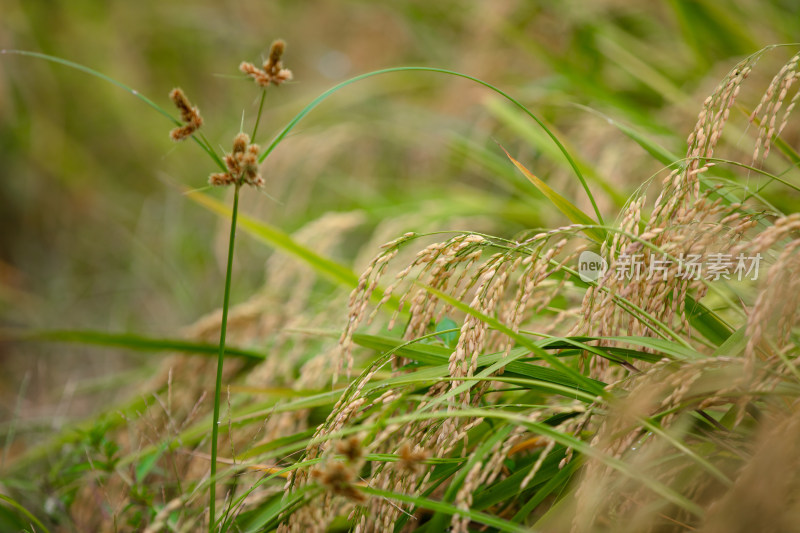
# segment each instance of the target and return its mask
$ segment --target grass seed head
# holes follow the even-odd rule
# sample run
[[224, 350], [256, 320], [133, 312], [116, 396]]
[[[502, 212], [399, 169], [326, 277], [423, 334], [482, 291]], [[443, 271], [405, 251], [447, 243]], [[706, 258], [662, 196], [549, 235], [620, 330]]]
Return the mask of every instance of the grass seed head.
[[184, 140], [190, 136], [204, 123], [197, 107], [193, 107], [184, 93], [181, 88], [175, 88], [170, 93], [170, 98], [181, 113], [181, 120], [185, 125], [174, 128], [170, 133], [170, 137], [175, 141]]
[[364, 451], [359, 438], [355, 436], [353, 436], [345, 440], [339, 441], [336, 446], [337, 452], [345, 456], [349, 463], [356, 463], [361, 460], [364, 454]]
[[335, 494], [343, 496], [357, 503], [363, 503], [367, 500], [363, 492], [354, 487], [354, 483], [357, 477], [355, 472], [351, 466], [339, 461], [330, 461], [322, 468], [316, 468], [311, 471], [311, 477], [327, 489]]
[[215, 173], [210, 175], [209, 184], [217, 186], [223, 186], [235, 184], [247, 184], [256, 187], [261, 187], [266, 183], [259, 172], [258, 160], [259, 146], [255, 144], [250, 144], [250, 137], [244, 133], [238, 133], [234, 139], [232, 152], [225, 155], [223, 159], [228, 170], [226, 173]]
[[271, 84], [277, 86], [286, 81], [291, 80], [293, 76], [291, 71], [283, 67], [281, 59], [285, 49], [285, 42], [281, 40], [277, 40], [272, 43], [268, 59], [264, 63], [261, 69], [248, 62], [242, 62], [239, 67], [239, 70], [249, 76], [260, 86], [265, 88]]
[[398, 465], [401, 469], [417, 473], [424, 467], [423, 462], [427, 460], [430, 456], [430, 452], [418, 446], [412, 448], [408, 443], [404, 443], [398, 450], [398, 455], [400, 459]]

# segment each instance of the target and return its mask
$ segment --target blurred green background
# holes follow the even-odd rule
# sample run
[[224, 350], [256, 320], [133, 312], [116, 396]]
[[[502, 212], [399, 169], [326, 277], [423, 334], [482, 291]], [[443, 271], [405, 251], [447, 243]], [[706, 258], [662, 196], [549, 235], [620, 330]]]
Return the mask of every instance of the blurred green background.
[[[152, 1], [131, 2], [0, 0], [0, 48], [44, 52], [83, 64], [123, 82], [169, 109], [168, 91], [180, 85], [205, 118], [204, 132], [212, 144], [227, 150], [242, 121], [249, 131], [257, 108], [259, 90], [236, 70], [241, 60], [260, 62], [275, 37], [288, 41], [284, 64], [294, 72], [294, 82], [269, 90], [258, 141], [263, 145], [317, 94], [348, 77], [380, 68], [404, 65], [434, 66], [468, 73], [508, 91], [550, 124], [584, 166], [605, 217], [613, 219], [622, 201], [662, 166], [604, 119], [574, 105], [586, 105], [635, 128], [679, 155], [705, 97], [736, 62], [766, 45], [794, 41], [800, 33], [800, 4], [794, 1], [734, 0], [610, 1], [369, 1], [266, 2]], [[0, 329], [83, 329], [136, 332], [157, 337], [178, 337], [181, 328], [221, 305], [227, 225], [184, 195], [184, 188], [203, 188], [214, 165], [194, 143], [174, 144], [168, 136], [171, 124], [128, 93], [83, 73], [31, 57], [0, 55]], [[480, 86], [430, 72], [380, 76], [345, 89], [312, 113], [264, 164], [265, 194], [245, 194], [243, 210], [290, 233], [330, 212], [354, 211], [364, 217], [361, 233], [333, 251], [333, 258], [358, 270], [366, 237], [382, 226], [390, 239], [407, 231], [434, 227], [484, 230], [511, 237], [528, 228], [564, 223], [512, 169], [495, 142], [502, 144], [561, 193], [587, 209], [586, 196], [539, 130]], [[0, 423], [19, 418], [51, 427], [97, 408], [101, 397], [90, 395], [90, 379], [122, 375], [129, 393], [146, 374], [136, 372], [147, 356], [84, 347], [2, 343]], [[270, 249], [245, 236], [238, 241], [233, 302], [244, 301], [261, 287]], [[779, 66], [793, 50], [766, 56], [764, 61]], [[798, 200], [785, 193], [773, 201], [787, 206]], [[763, 90], [769, 77], [754, 84], [754, 95]], [[796, 129], [784, 135], [796, 147]], [[222, 200], [228, 191], [209, 191]]]

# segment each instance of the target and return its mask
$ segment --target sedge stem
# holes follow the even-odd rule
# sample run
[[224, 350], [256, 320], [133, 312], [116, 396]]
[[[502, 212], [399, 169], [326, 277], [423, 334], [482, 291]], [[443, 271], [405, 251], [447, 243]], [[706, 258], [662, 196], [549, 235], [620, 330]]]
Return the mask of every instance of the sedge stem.
[[210, 486], [209, 491], [209, 533], [213, 533], [215, 526], [216, 482], [216, 473], [220, 408], [220, 402], [227, 324], [227, 320], [230, 296], [235, 235], [237, 222], [239, 193], [241, 184], [237, 183], [234, 189], [234, 197], [232, 211], [224, 295], [220, 333], [219, 349], [216, 374], [216, 383], [214, 397], [214, 411], [212, 425]]
[[255, 141], [262, 113], [265, 100], [266, 88], [261, 91], [260, 101], [258, 110], [254, 125], [253, 132], [251, 136], [252, 142], [257, 142]]

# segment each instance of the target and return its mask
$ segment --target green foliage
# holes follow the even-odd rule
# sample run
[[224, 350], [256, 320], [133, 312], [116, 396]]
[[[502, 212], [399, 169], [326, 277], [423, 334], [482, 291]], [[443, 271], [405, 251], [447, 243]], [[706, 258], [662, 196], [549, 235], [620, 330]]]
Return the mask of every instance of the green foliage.
[[[54, 174], [59, 183], [36, 210], [64, 202], [66, 220], [123, 226], [124, 239], [77, 230], [57, 246], [71, 266], [56, 282], [45, 266], [29, 269], [41, 292], [7, 283], [0, 269], [0, 301], [4, 302], [2, 339], [52, 357], [60, 351], [78, 360], [136, 351], [151, 354], [121, 366], [140, 366], [155, 379], [116, 396], [112, 381], [102, 385], [103, 405], [46, 432], [9, 419], [3, 466], [0, 529], [100, 528], [79, 514], [88, 501], [101, 508], [94, 518], [119, 529], [270, 531], [285, 523], [302, 530], [320, 508], [328, 531], [346, 531], [392, 512], [394, 530], [564, 530], [587, 500], [601, 519], [586, 530], [613, 531], [630, 503], [634, 523], [664, 531], [719, 521], [709, 501], [726, 502], [755, 464], [766, 418], [790, 419], [797, 392], [797, 331], [760, 340], [761, 357], [751, 358], [754, 308], [770, 308], [755, 285], [723, 280], [664, 297], [673, 315], [648, 308], [648, 296], [580, 279], [569, 254], [573, 242], [618, 254], [613, 243], [627, 241], [652, 254], [676, 254], [671, 242], [641, 232], [658, 217], [644, 206], [631, 223], [629, 209], [673, 169], [682, 173], [699, 159], [678, 155], [709, 88], [744, 55], [796, 34], [798, 18], [779, 3], [676, 1], [640, 9], [513, 2], [493, 21], [478, 2], [457, 8], [407, 2], [386, 11], [354, 2], [324, 16], [349, 20], [361, 8], [378, 28], [392, 12], [410, 37], [388, 64], [422, 63], [376, 70], [359, 62], [360, 76], [321, 81], [306, 66], [323, 54], [314, 41], [286, 34], [299, 84], [255, 94], [251, 83], [199, 74], [233, 70], [241, 56], [257, 56], [266, 30], [217, 46], [206, 29], [200, 40], [158, 27], [160, 16], [142, 11], [142, 42], [132, 54], [147, 67], [138, 71], [61, 47], [66, 34], [46, 32], [43, 8], [20, 3], [16, 15], [33, 27], [37, 51], [4, 50], [14, 115], [0, 136], [19, 158], [6, 157], [9, 174], [31, 169], [26, 182], [1, 185], [19, 198], [34, 197], [32, 185]], [[798, 163], [792, 128], [771, 140], [776, 153], [762, 165], [749, 161], [748, 129], [729, 124], [708, 172], [698, 177], [698, 192], [755, 221], [750, 239], [797, 211]], [[244, 129], [272, 138], [259, 153], [269, 194], [234, 191], [232, 204], [205, 190], [201, 177], [230, 167], [216, 148]], [[182, 124], [147, 94], [163, 94], [177, 79], [195, 89], [207, 126], [193, 137], [202, 158], [191, 159], [185, 146], [165, 159], [167, 135], [134, 107], [142, 102], [173, 124]], [[543, 285], [553, 296], [516, 322], [506, 308], [485, 306], [522, 278], [524, 272], [562, 238], [571, 244], [543, 261]], [[143, 296], [121, 296], [114, 306], [101, 298], [73, 314], [32, 300], [52, 299], [61, 286], [76, 294], [75, 279], [88, 287], [144, 287]], [[565, 323], [608, 294], [616, 321], [641, 325], [605, 334], [569, 333]], [[42, 261], [21, 242], [45, 243], [46, 225], [21, 224], [21, 211], [9, 208], [7, 215], [21, 231], [8, 263], [23, 270]], [[127, 102], [101, 88], [94, 103], [74, 94], [99, 80], [75, 79], [52, 63], [107, 81], [140, 101]], [[313, 34], [308, 8], [277, 5], [265, 19], [271, 33], [288, 26], [275, 20], [302, 20]], [[66, 126], [58, 130], [44, 78], [74, 106], [61, 104]], [[185, 339], [176, 328], [216, 308], [223, 292], [222, 319], [205, 320]], [[791, 232], [763, 251], [772, 265], [796, 241]], [[48, 127], [55, 142], [51, 151], [23, 140]], [[480, 292], [497, 271], [509, 275], [498, 295]], [[219, 222], [225, 251], [215, 262], [211, 235]], [[768, 62], [787, 51], [770, 46], [750, 58]], [[439, 284], [432, 274], [462, 276], [466, 286]], [[203, 12], [186, 6], [181, 24], [198, 24]], [[599, 312], [578, 318], [604, 326], [612, 319]], [[22, 453], [11, 446], [20, 438], [37, 446]], [[493, 340], [487, 347], [470, 336], [480, 329]], [[446, 252], [464, 234], [475, 244]], [[150, 179], [163, 165], [170, 184]], [[322, 72], [340, 57], [333, 53], [320, 63]], [[420, 315], [420, 302], [433, 302], [433, 313]], [[376, 37], [355, 34], [360, 49]], [[18, 73], [30, 66], [35, 84]], [[71, 360], [52, 369], [67, 374]], [[618, 504], [614, 496], [645, 501]]]

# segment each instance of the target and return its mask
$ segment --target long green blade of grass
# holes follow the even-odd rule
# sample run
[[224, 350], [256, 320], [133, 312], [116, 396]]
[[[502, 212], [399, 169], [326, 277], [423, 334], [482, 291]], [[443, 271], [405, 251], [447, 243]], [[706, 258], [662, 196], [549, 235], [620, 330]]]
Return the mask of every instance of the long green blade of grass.
[[[76, 343], [112, 347], [139, 351], [162, 352], [179, 352], [188, 354], [213, 355], [218, 352], [218, 345], [186, 341], [178, 339], [160, 339], [125, 333], [111, 333], [83, 330], [46, 330], [42, 331], [24, 332], [16, 335], [12, 333], [5, 337], [15, 340], [20, 340], [46, 342]], [[226, 355], [237, 356], [256, 361], [265, 360], [265, 354], [252, 350], [234, 347], [226, 347]]]
[[[478, 368], [484, 368], [502, 361], [506, 369], [505, 376], [517, 376], [532, 380], [545, 382], [565, 387], [564, 394], [575, 394], [579, 392], [586, 397], [586, 401], [593, 401], [596, 397], [589, 395], [604, 385], [589, 378], [584, 378], [594, 383], [595, 387], [590, 388], [575, 383], [575, 380], [562, 372], [549, 368], [514, 360], [531, 352], [529, 348], [523, 347], [514, 349], [507, 355], [503, 353], [479, 355], [477, 363]], [[399, 339], [370, 335], [356, 334], [352, 340], [359, 345], [377, 350], [386, 351], [390, 350], [400, 356], [429, 365], [435, 365], [440, 371], [439, 377], [448, 377], [447, 365], [452, 349], [428, 344], [411, 344]], [[437, 376], [434, 372], [429, 378], [433, 379]], [[400, 376], [398, 380], [402, 381], [404, 377]], [[415, 374], [420, 373], [418, 368]]]
[[[358, 286], [358, 276], [350, 269], [331, 260], [321, 256], [312, 250], [296, 242], [291, 236], [277, 228], [266, 223], [241, 214], [238, 222], [247, 233], [272, 246], [298, 258], [310, 266], [320, 274], [336, 283], [351, 287]], [[230, 217], [232, 212], [229, 207], [208, 195], [197, 191], [186, 190], [185, 195], [200, 205], [223, 217]]]
[[46, 533], [50, 532], [37, 518], [24, 507], [12, 498], [3, 494], [0, 494], [0, 501], [2, 501], [22, 514], [34, 524], [42, 531]]
[[[240, 213], [238, 223], [244, 231], [262, 242], [297, 258], [308, 265], [325, 278], [337, 284], [350, 288], [355, 288], [358, 284], [359, 277], [349, 268], [323, 256], [295, 241], [290, 235], [271, 225]], [[186, 195], [200, 205], [223, 217], [230, 217], [231, 209], [210, 196], [200, 192], [187, 190]], [[390, 310], [396, 310], [399, 306], [399, 298], [393, 294], [383, 305]], [[379, 286], [373, 291], [372, 301], [377, 303], [382, 299], [383, 288]]]
[[432, 510], [449, 516], [456, 515], [464, 516], [477, 523], [493, 527], [500, 531], [519, 533], [530, 533], [529, 529], [486, 513], [462, 509], [452, 504], [421, 497], [389, 491], [367, 486], [357, 486], [359, 490], [369, 495], [412, 504], [419, 508]]
[[[486, 107], [497, 119], [510, 128], [515, 135], [536, 149], [536, 152], [558, 164], [562, 164], [559, 159], [560, 153], [543, 131], [529, 122], [514, 108], [506, 102], [497, 98], [488, 99]], [[575, 163], [585, 177], [596, 184], [613, 202], [618, 207], [622, 207], [625, 203], [627, 197], [617, 189], [617, 185], [612, 184], [593, 164], [578, 155], [573, 155]], [[577, 154], [578, 150], [571, 146], [567, 139], [561, 142], [569, 152]], [[555, 134], [563, 138], [559, 133], [555, 126], [548, 124], [548, 128]]]
[[[90, 75], [112, 84], [124, 90], [142, 101], [163, 116], [169, 120], [175, 125], [179, 126], [183, 124], [163, 108], [147, 97], [136, 90], [113, 78], [93, 69], [72, 61], [42, 53], [22, 50], [5, 50], [0, 50], [0, 54], [12, 54], [32, 57], [55, 63], [72, 68]], [[209, 144], [204, 142], [196, 136], [192, 135], [193, 140], [212, 158], [221, 170], [226, 171], [227, 167], [219, 155], [213, 150]]]
[[652, 140], [632, 127], [612, 118], [601, 112], [590, 107], [578, 104], [574, 104], [579, 108], [595, 115], [601, 118], [618, 129], [625, 135], [635, 142], [654, 158], [665, 166], [669, 167], [673, 165], [682, 158]]
[[287, 124], [278, 134], [259, 158], [260, 163], [264, 161], [277, 146], [302, 119], [316, 107], [330, 96], [339, 90], [354, 83], [374, 76], [398, 72], [433, 72], [467, 79], [483, 86], [493, 91], [512, 103], [537, 123], [551, 139], [568, 162], [587, 195], [594, 209], [597, 219], [602, 223], [602, 217], [593, 195], [579, 167], [571, 155], [553, 132], [547, 128], [546, 124], [516, 99], [494, 85], [469, 75], [451, 70], [428, 67], [396, 67], [366, 73], [347, 80], [327, 90], [310, 103]]
[[[598, 226], [597, 222], [592, 219], [577, 207], [551, 188], [544, 182], [531, 172], [523, 165], [509, 154], [505, 149], [501, 147], [509, 159], [524, 176], [538, 189], [542, 192], [549, 201], [573, 223], [588, 226]], [[588, 227], [583, 229], [584, 233], [598, 243], [604, 242], [605, 237], [605, 233], [600, 227]]]

